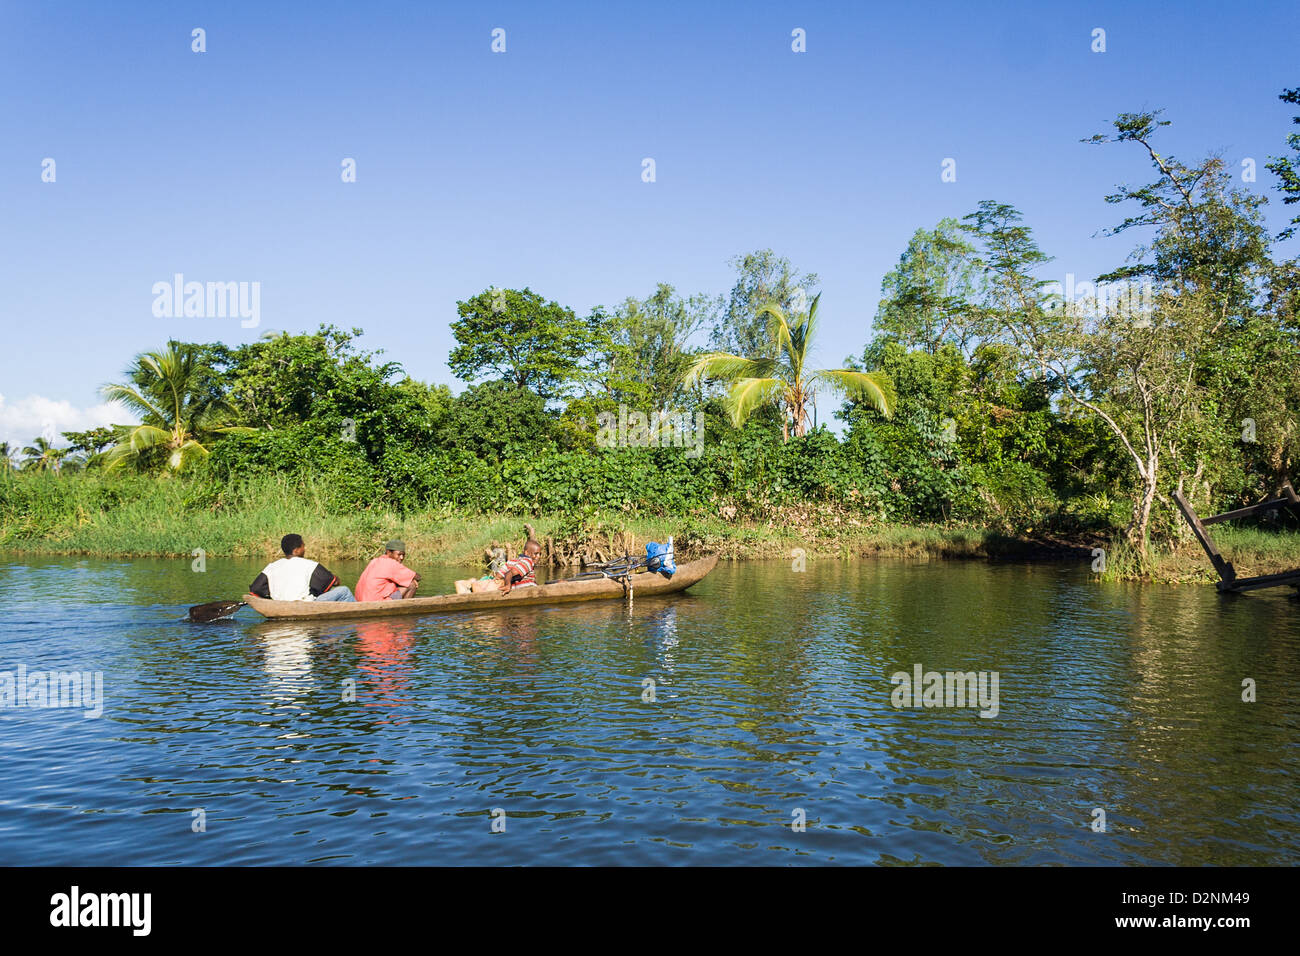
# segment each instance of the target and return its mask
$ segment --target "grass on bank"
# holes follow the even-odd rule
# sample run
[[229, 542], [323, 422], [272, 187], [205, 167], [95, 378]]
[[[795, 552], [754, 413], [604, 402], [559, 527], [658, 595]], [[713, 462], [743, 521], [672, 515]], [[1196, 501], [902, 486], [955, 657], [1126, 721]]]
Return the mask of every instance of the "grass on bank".
[[[1155, 542], [1151, 545], [1150, 561], [1144, 564], [1129, 549], [1121, 545], [1108, 551], [1106, 578], [1120, 580], [1157, 580], [1167, 583], [1215, 583], [1219, 578], [1198, 542], [1188, 533], [1185, 537]], [[1255, 526], [1236, 526], [1226, 524], [1214, 526], [1211, 532], [1221, 554], [1232, 563], [1239, 577], [1271, 574], [1300, 568], [1300, 534], [1289, 531], [1273, 531]]]
[[878, 524], [826, 513], [816, 506], [786, 508], [768, 521], [738, 521], [719, 516], [651, 517], [613, 513], [592, 515], [577, 523], [572, 515], [475, 514], [444, 506], [403, 515], [384, 509], [343, 511], [331, 502], [329, 483], [272, 475], [212, 494], [179, 480], [30, 477], [17, 481], [0, 476], [0, 546], [9, 551], [131, 557], [188, 555], [200, 547], [210, 556], [268, 557], [277, 553], [279, 538], [289, 530], [303, 534], [311, 553], [322, 558], [368, 558], [389, 538], [402, 537], [411, 552], [433, 563], [460, 565], [477, 563], [484, 548], [501, 543], [521, 543], [525, 521], [534, 525], [539, 536], [569, 539], [589, 528], [628, 530], [640, 542], [675, 536], [683, 557], [714, 551], [729, 559], [788, 557], [798, 547], [813, 555], [846, 557], [869, 554], [908, 556], [980, 557], [988, 554], [995, 538], [979, 528]]
[[[1107, 547], [1106, 578], [1211, 583], [1216, 577], [1194, 538], [1155, 543], [1146, 566], [1129, 553], [1096, 537], [1059, 540], [1008, 536], [974, 526], [890, 524], [843, 516], [816, 506], [787, 506], [767, 521], [736, 521], [719, 516], [647, 517], [616, 513], [591, 515], [578, 522], [573, 515], [473, 514], [446, 505], [404, 515], [382, 509], [344, 510], [332, 503], [329, 483], [269, 475], [236, 487], [211, 490], [182, 481], [145, 478], [0, 477], [0, 547], [9, 551], [131, 557], [188, 555], [200, 547], [210, 556], [266, 558], [277, 554], [279, 538], [289, 530], [303, 534], [314, 557], [364, 559], [376, 554], [386, 539], [399, 536], [424, 563], [454, 566], [477, 565], [485, 548], [499, 543], [521, 544], [524, 522], [533, 524], [540, 536], [572, 541], [593, 529], [630, 531], [638, 543], [675, 536], [682, 558], [715, 551], [727, 559], [786, 558], [799, 547], [812, 556], [847, 558], [858, 556], [1092, 560], [1092, 547]], [[1214, 527], [1215, 539], [1242, 576], [1300, 568], [1300, 534], [1224, 525]]]

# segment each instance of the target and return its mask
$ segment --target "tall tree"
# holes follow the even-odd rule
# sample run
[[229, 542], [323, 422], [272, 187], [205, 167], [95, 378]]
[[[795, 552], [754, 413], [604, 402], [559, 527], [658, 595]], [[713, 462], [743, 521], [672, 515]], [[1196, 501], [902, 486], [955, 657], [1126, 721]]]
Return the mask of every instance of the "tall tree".
[[457, 305], [458, 318], [451, 327], [458, 344], [450, 353], [449, 364], [454, 374], [466, 381], [492, 378], [510, 383], [515, 388], [528, 389], [546, 400], [562, 396], [587, 374], [585, 363], [606, 333], [603, 314], [598, 310], [586, 319], [578, 317], [572, 310], [527, 289], [489, 289]]
[[714, 321], [710, 345], [715, 351], [756, 357], [777, 358], [776, 345], [768, 334], [767, 322], [759, 312], [764, 305], [771, 304], [788, 313], [805, 313], [819, 283], [816, 273], [800, 274], [786, 258], [778, 256], [770, 249], [763, 249], [729, 260], [738, 275], [729, 297], [725, 311]]
[[[1287, 142], [1295, 155], [1280, 157], [1272, 157], [1266, 167], [1280, 178], [1276, 188], [1284, 194], [1283, 204], [1290, 205], [1300, 202], [1300, 132], [1293, 132], [1287, 136]], [[1297, 214], [1279, 234], [1278, 239], [1283, 240], [1291, 238], [1300, 226], [1300, 214]], [[1286, 89], [1278, 96], [1282, 101], [1294, 105], [1300, 105], [1300, 88]], [[1292, 118], [1293, 124], [1300, 125], [1300, 114]]]
[[[1091, 137], [1093, 143], [1136, 143], [1144, 148], [1156, 173], [1154, 181], [1138, 188], [1122, 187], [1106, 201], [1135, 205], [1137, 209], [1110, 231], [1113, 236], [1138, 226], [1150, 228], [1154, 238], [1136, 248], [1127, 263], [1098, 279], [1130, 294], [1103, 295], [1090, 302], [1055, 302], [1033, 270], [1047, 261], [1013, 207], [986, 201], [967, 219], [971, 233], [981, 242], [990, 279], [983, 310], [1028, 361], [1078, 407], [1102, 420], [1128, 454], [1139, 481], [1126, 538], [1145, 556], [1153, 505], [1160, 493], [1161, 468], [1166, 459], [1187, 460], [1197, 409], [1202, 407], [1204, 358], [1220, 333], [1247, 313], [1258, 288], [1267, 247], [1258, 212], [1259, 198], [1234, 189], [1220, 159], [1212, 157], [1192, 167], [1155, 151], [1151, 139], [1164, 122], [1151, 112], [1119, 115], [1113, 135]], [[1134, 296], [1134, 284], [1148, 294]]]
[[160, 463], [173, 471], [189, 467], [209, 454], [209, 443], [220, 434], [253, 430], [232, 425], [233, 410], [207, 387], [207, 370], [201, 360], [201, 347], [171, 341], [164, 350], [139, 354], [128, 372], [128, 382], [103, 386], [102, 393], [107, 400], [119, 402], [140, 417], [141, 425], [123, 427], [120, 440], [104, 459], [107, 468], [116, 469], [131, 463], [146, 467]]
[[908, 349], [917, 348], [934, 355], [945, 344], [954, 344], [967, 358], [980, 333], [973, 304], [978, 297], [981, 274], [974, 248], [965, 238], [957, 220], [945, 217], [933, 230], [917, 229], [896, 266], [882, 281], [882, 298], [874, 324], [876, 333], [891, 336]]
[[324, 324], [315, 333], [292, 335], [284, 332], [240, 347], [231, 358], [229, 399], [244, 424], [276, 430], [310, 421], [323, 422], [326, 429], [334, 429], [343, 418], [352, 418], [359, 422], [370, 413], [384, 415], [394, 401], [391, 380], [403, 372], [399, 363], [380, 361], [380, 353], [359, 349], [354, 342], [363, 334], [361, 329], [344, 330]]
[[68, 451], [71, 455], [75, 456], [74, 460], [86, 467], [97, 464], [103, 460], [103, 453], [117, 443], [120, 430], [108, 427], [98, 427], [84, 431], [67, 431], [61, 433], [63, 438], [69, 442]]
[[98, 454], [116, 443], [116, 431], [110, 427], [98, 427], [84, 431], [66, 431], [61, 433], [63, 438], [69, 442], [69, 450], [90, 455]]
[[690, 340], [717, 315], [721, 307], [721, 297], [704, 295], [680, 296], [670, 284], [659, 283], [654, 293], [644, 299], [629, 298], [610, 315], [609, 355], [597, 373], [598, 380], [611, 399], [644, 408], [662, 410], [682, 404], [682, 377], [691, 360]]
[[784, 414], [782, 430], [785, 439], [805, 436], [814, 406], [816, 393], [820, 387], [866, 402], [885, 415], [892, 414], [892, 397], [888, 378], [878, 373], [849, 369], [811, 370], [808, 363], [816, 333], [820, 294], [805, 312], [789, 315], [778, 305], [770, 302], [759, 309], [760, 317], [766, 320], [770, 344], [763, 352], [776, 354], [775, 359], [760, 355], [748, 357], [714, 351], [697, 357], [685, 374], [687, 384], [703, 378], [715, 379], [730, 383], [726, 403], [734, 425], [739, 428], [755, 410], [764, 405], [777, 405]]

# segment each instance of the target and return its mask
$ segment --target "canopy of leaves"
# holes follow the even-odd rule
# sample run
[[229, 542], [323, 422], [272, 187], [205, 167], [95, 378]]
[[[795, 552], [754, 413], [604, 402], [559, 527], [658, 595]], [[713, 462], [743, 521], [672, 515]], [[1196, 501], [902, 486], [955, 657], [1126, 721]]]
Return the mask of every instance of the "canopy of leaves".
[[507, 382], [516, 388], [529, 390], [548, 400], [567, 393], [590, 372], [585, 361], [600, 347], [608, 334], [600, 309], [585, 319], [577, 317], [572, 310], [527, 289], [489, 289], [457, 305], [458, 318], [451, 327], [458, 344], [449, 355], [449, 366], [457, 377], [470, 382], [486, 378]]
[[[1286, 142], [1294, 154], [1289, 156], [1273, 157], [1266, 167], [1278, 177], [1277, 189], [1283, 193], [1283, 203], [1289, 205], [1300, 203], [1300, 132], [1293, 132], [1287, 136]], [[1278, 236], [1279, 241], [1293, 237], [1300, 226], [1300, 214], [1296, 214]], [[1278, 96], [1282, 101], [1292, 105], [1300, 106], [1300, 88], [1286, 89]], [[1300, 125], [1300, 114], [1292, 117], [1292, 125]]]
[[209, 454], [211, 442], [218, 436], [240, 428], [233, 424], [234, 412], [222, 392], [204, 346], [170, 341], [164, 350], [139, 354], [127, 372], [128, 382], [105, 385], [101, 391], [106, 399], [118, 402], [139, 417], [142, 424], [116, 428], [117, 443], [104, 461], [112, 469], [131, 464], [141, 468], [165, 467], [175, 471], [191, 467]]
[[874, 323], [875, 332], [891, 336], [908, 348], [918, 348], [933, 353], [946, 344], [954, 344], [966, 355], [977, 340], [980, 330], [972, 306], [979, 295], [982, 272], [974, 255], [974, 247], [967, 242], [957, 220], [945, 218], [933, 230], [917, 229], [897, 265], [882, 281], [883, 296]]
[[324, 324], [316, 333], [296, 335], [282, 334], [238, 347], [229, 357], [229, 399], [243, 424], [260, 428], [274, 429], [310, 420], [321, 420], [325, 427], [335, 426], [343, 419], [366, 417], [382, 410], [394, 395], [393, 380], [403, 373], [399, 363], [378, 361], [381, 353], [357, 349], [353, 341], [362, 334], [360, 328], [346, 331]]
[[99, 427], [84, 431], [66, 431], [61, 433], [62, 437], [69, 442], [69, 451], [90, 456], [96, 455], [115, 444], [117, 440], [118, 430], [110, 427]]
[[515, 387], [506, 382], [487, 382], [467, 389], [453, 401], [438, 431], [439, 444], [446, 448], [462, 449], [484, 459], [497, 461], [509, 457], [533, 455], [537, 449], [555, 444], [558, 437], [557, 425], [541, 397], [526, 389]]
[[801, 274], [786, 258], [778, 256], [769, 248], [732, 258], [731, 263], [738, 274], [723, 312], [714, 319], [710, 346], [712, 351], [763, 358], [777, 358], [776, 345], [768, 333], [766, 317], [760, 314], [760, 308], [772, 303], [784, 312], [798, 315], [806, 312], [819, 284], [819, 278], [815, 273]]
[[692, 403], [681, 382], [692, 356], [690, 340], [716, 318], [721, 308], [721, 298], [704, 295], [681, 297], [671, 285], [660, 283], [653, 294], [644, 299], [628, 298], [610, 317], [609, 355], [596, 372], [597, 380], [610, 405], [621, 403], [645, 410], [671, 409]]

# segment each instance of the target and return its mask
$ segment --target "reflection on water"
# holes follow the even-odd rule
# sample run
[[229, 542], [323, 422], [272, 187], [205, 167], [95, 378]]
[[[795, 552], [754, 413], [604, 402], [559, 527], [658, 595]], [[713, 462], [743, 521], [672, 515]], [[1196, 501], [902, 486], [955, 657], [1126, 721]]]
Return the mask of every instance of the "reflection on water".
[[356, 628], [357, 648], [361, 657], [357, 668], [364, 678], [363, 684], [357, 689], [356, 698], [365, 706], [396, 707], [413, 702], [412, 686], [413, 678], [412, 647], [415, 635], [410, 627], [387, 620], [357, 622]]
[[270, 624], [257, 634], [257, 640], [263, 649], [265, 670], [270, 679], [271, 699], [292, 704], [311, 690], [311, 658], [312, 644], [311, 633], [306, 629], [292, 625]]
[[[105, 716], [25, 708], [0, 709], [0, 863], [615, 863], [1094, 864], [1297, 863], [1300, 838], [1295, 791], [1300, 603], [1276, 593], [1226, 599], [1210, 589], [1099, 585], [1086, 569], [938, 563], [866, 562], [721, 566], [691, 594], [657, 599], [365, 621], [275, 622], [242, 610], [236, 620], [202, 627], [179, 620], [186, 605], [243, 592], [255, 563], [209, 561], [208, 574], [191, 574], [187, 562], [12, 558], [0, 563], [0, 668], [103, 671]], [[1000, 713], [990, 720], [969, 709], [893, 709], [889, 674], [916, 666], [1000, 673]], [[448, 590], [459, 570], [426, 574], [431, 590]], [[490, 832], [492, 807], [507, 810], [507, 833]], [[1258, 701], [1242, 703], [1242, 680], [1257, 681]], [[1106, 809], [1107, 833], [1091, 831], [1094, 808]], [[192, 831], [192, 811], [202, 808], [207, 832]], [[655, 681], [655, 700], [642, 699], [643, 680]], [[807, 831], [790, 827], [802, 811]]]

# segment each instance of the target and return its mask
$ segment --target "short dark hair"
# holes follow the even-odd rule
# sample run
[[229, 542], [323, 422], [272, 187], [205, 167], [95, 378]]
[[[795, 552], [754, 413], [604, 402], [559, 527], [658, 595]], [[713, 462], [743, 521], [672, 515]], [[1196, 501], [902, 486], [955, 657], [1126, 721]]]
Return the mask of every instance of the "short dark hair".
[[304, 545], [303, 539], [301, 535], [295, 533], [291, 533], [284, 536], [281, 541], [281, 548], [286, 556], [290, 556], [295, 549]]

